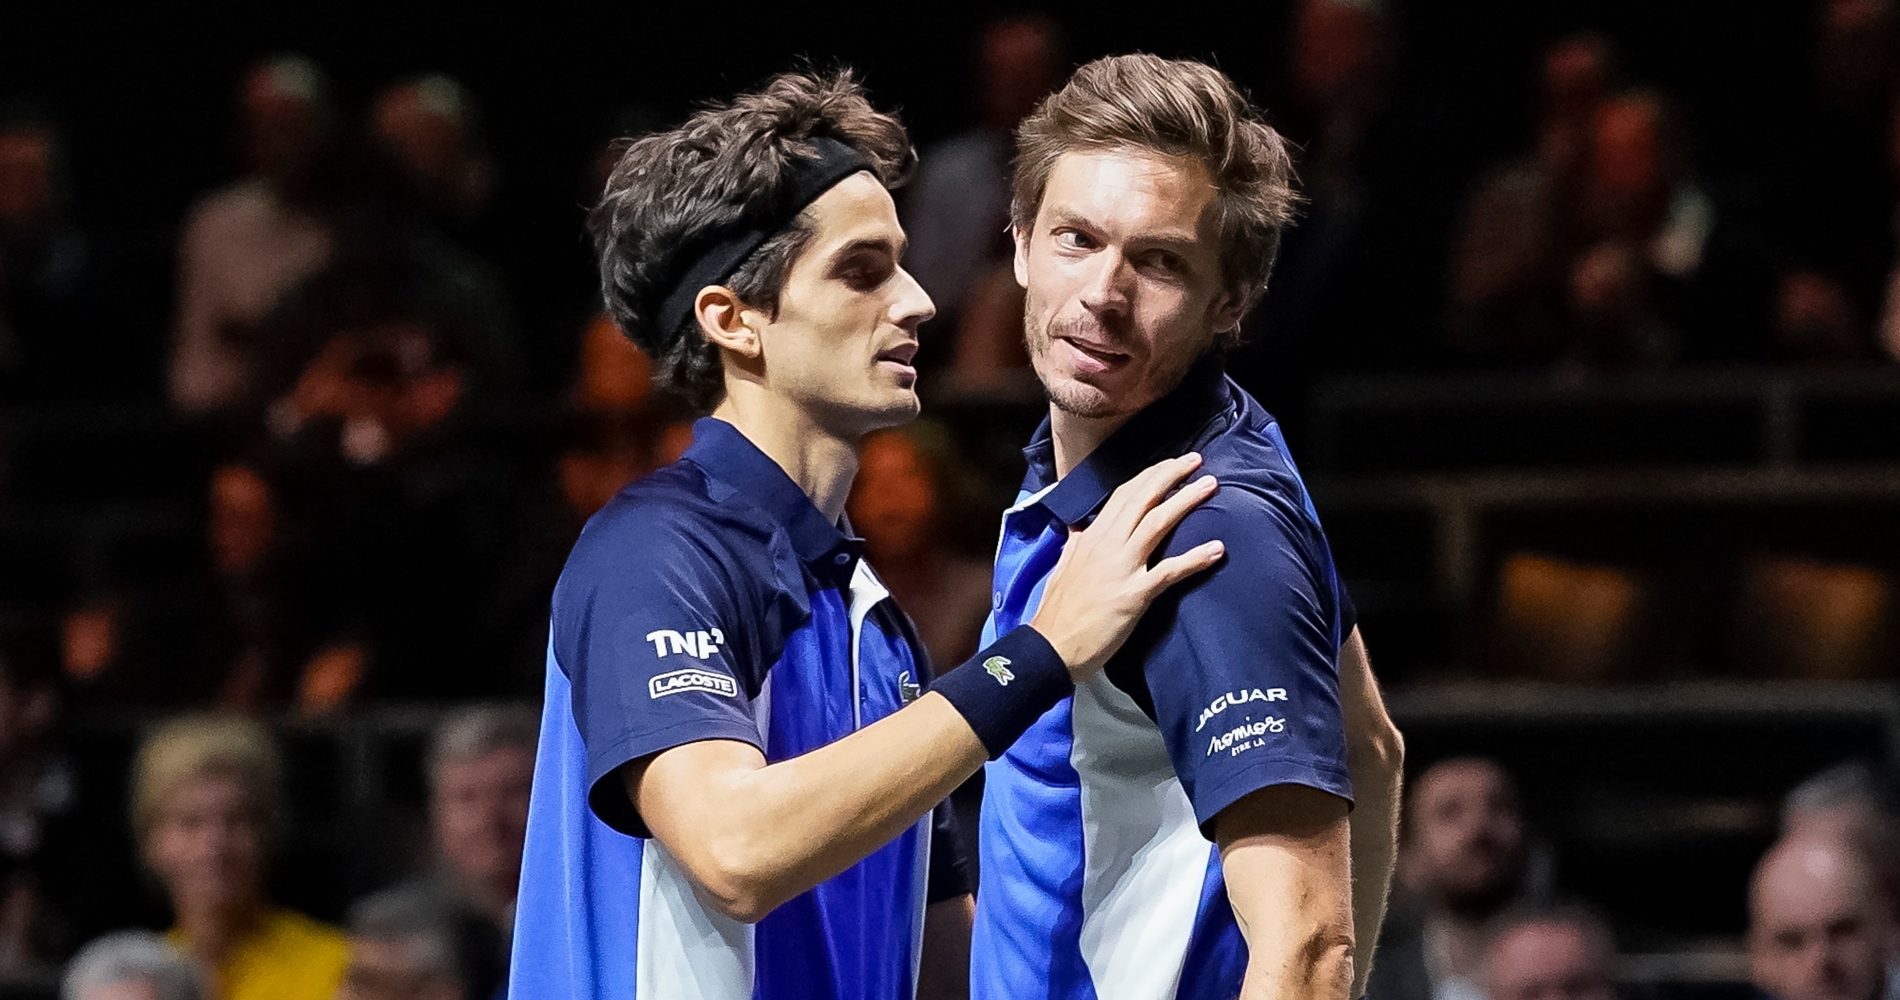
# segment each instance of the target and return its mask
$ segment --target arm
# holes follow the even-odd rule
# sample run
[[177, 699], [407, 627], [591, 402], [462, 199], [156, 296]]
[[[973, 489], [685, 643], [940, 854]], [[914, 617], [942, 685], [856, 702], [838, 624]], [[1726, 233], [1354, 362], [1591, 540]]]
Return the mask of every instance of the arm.
[[926, 912], [923, 951], [916, 1000], [966, 1000], [969, 994], [970, 945], [975, 905], [973, 896], [965, 895], [931, 905]]
[[1353, 907], [1356, 947], [1351, 997], [1361, 997], [1365, 992], [1395, 866], [1404, 754], [1403, 738], [1387, 713], [1359, 631], [1356, 627], [1340, 650], [1340, 701], [1347, 735], [1349, 769], [1356, 799], [1350, 819], [1351, 867], [1353, 875]]
[[[723, 914], [749, 923], [860, 860], [916, 822], [989, 758], [1004, 751], [1015, 735], [997, 741], [998, 726], [971, 719], [954, 691], [976, 689], [990, 700], [1016, 697], [1016, 719], [1023, 727], [1069, 692], [1069, 681], [1094, 675], [1126, 637], [1153, 598], [1175, 582], [1212, 565], [1222, 552], [1215, 541], [1147, 567], [1148, 556], [1187, 511], [1213, 493], [1211, 478], [1166, 495], [1199, 462], [1177, 459], [1157, 464], [1117, 490], [1091, 528], [1073, 535], [1061, 556], [1030, 628], [1045, 639], [1013, 633], [977, 656], [981, 658], [1004, 646], [1022, 677], [1014, 689], [998, 687], [972, 661], [911, 705], [834, 743], [798, 757], [769, 764], [757, 747], [735, 741], [711, 739], [683, 744], [632, 762], [619, 770], [626, 790], [647, 826]], [[1025, 668], [1054, 656], [1060, 689], [1042, 702], [1029, 703], [1036, 680]]]
[[1354, 979], [1354, 929], [1346, 802], [1336, 796], [1300, 785], [1277, 785], [1256, 790], [1219, 813], [1215, 824], [1228, 896], [1250, 953], [1241, 1000], [1275, 1000], [1294, 996], [1307, 1000], [1346, 1000]]

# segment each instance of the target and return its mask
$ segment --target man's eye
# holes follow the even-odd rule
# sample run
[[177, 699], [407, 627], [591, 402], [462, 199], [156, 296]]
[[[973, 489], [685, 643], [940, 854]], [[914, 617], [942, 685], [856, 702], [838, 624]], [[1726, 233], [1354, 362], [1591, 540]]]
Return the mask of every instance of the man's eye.
[[840, 277], [851, 288], [858, 291], [867, 291], [882, 285], [892, 275], [894, 268], [890, 262], [867, 262], [850, 265], [841, 270]]
[[1064, 230], [1056, 232], [1056, 242], [1065, 249], [1087, 249], [1093, 246], [1093, 242], [1086, 234], [1073, 230]]

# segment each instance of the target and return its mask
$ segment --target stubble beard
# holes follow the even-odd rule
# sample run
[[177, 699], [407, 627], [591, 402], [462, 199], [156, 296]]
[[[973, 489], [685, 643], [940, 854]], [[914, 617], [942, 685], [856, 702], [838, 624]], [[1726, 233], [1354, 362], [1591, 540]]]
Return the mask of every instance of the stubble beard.
[[1056, 381], [1044, 373], [1055, 341], [1048, 328], [1036, 317], [1039, 311], [1033, 298], [1025, 294], [1023, 325], [1026, 349], [1046, 399], [1053, 408], [1069, 415], [1084, 419], [1099, 419], [1116, 415], [1115, 401], [1104, 391], [1073, 378]]
[[[1026, 348], [1046, 398], [1052, 407], [1070, 416], [1091, 420], [1120, 416], [1149, 405], [1153, 399], [1138, 400], [1138, 405], [1128, 405], [1131, 401], [1075, 378], [1055, 382], [1044, 374], [1044, 366], [1055, 342], [1052, 332], [1038, 321], [1033, 300], [1025, 296], [1024, 332]], [[1205, 354], [1216, 338], [1210, 335], [1196, 351], [1165, 351], [1149, 359], [1149, 370], [1129, 390], [1138, 393], [1144, 386], [1157, 385], [1162, 387], [1157, 396], [1166, 394], [1178, 386], [1194, 363]]]

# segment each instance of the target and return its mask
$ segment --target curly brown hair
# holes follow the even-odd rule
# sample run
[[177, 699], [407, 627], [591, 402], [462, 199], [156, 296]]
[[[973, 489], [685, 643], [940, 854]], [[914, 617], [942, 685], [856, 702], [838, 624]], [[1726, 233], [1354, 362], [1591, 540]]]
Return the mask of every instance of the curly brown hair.
[[1018, 129], [1011, 222], [1019, 233], [1027, 232], [1038, 213], [1049, 176], [1057, 160], [1067, 152], [1135, 148], [1201, 161], [1217, 189], [1223, 281], [1239, 297], [1244, 310], [1256, 304], [1265, 290], [1285, 227], [1292, 221], [1298, 200], [1287, 143], [1265, 120], [1263, 113], [1222, 71], [1193, 60], [1169, 60], [1145, 53], [1104, 57], [1081, 66], [1062, 89], [1044, 99]]
[[[762, 89], [704, 108], [676, 129], [625, 141], [601, 198], [588, 217], [606, 309], [624, 333], [654, 360], [654, 380], [704, 413], [725, 395], [720, 354], [690, 315], [673, 329], [660, 329], [655, 315], [672, 285], [680, 280], [696, 256], [726, 233], [772, 215], [787, 193], [791, 164], [818, 156], [811, 139], [828, 136], [857, 150], [886, 188], [906, 181], [917, 160], [905, 129], [894, 116], [876, 111], [851, 70], [788, 73], [773, 77]], [[789, 269], [814, 234], [808, 210], [742, 262], [726, 284], [742, 301], [773, 316]]]

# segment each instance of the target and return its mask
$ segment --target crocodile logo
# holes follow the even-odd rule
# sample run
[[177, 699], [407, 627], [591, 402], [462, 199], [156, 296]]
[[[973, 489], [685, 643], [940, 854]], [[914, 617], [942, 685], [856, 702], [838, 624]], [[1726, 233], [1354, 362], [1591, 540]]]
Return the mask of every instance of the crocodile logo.
[[990, 657], [983, 662], [982, 667], [1002, 686], [1006, 686], [1015, 679], [1015, 675], [1008, 668], [1012, 661], [1005, 657], [999, 655]]

